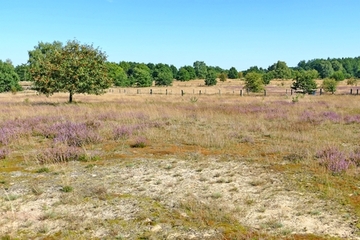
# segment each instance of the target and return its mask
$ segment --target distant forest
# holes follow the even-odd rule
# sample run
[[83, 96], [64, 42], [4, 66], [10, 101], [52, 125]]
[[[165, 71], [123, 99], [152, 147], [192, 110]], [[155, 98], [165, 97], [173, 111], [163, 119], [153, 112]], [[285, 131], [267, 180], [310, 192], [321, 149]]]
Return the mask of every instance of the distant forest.
[[[325, 79], [329, 78], [337, 81], [341, 81], [345, 79], [360, 78], [360, 56], [353, 58], [336, 58], [305, 60], [299, 62], [296, 67], [288, 67], [285, 61], [279, 61], [271, 65], [267, 69], [255, 66], [240, 71], [234, 67], [226, 69], [216, 66], [209, 66], [203, 61], [196, 61], [191, 65], [183, 66], [178, 68], [173, 65], [158, 63], [142, 63], [123, 61], [118, 63], [112, 62], [106, 62], [107, 69], [107, 73], [115, 86], [124, 87], [145, 87], [152, 86], [153, 82], [158, 86], [170, 86], [174, 80], [183, 81], [187, 81], [195, 79], [205, 79], [205, 85], [215, 85], [217, 80], [224, 81], [227, 79], [241, 79], [250, 73], [255, 73], [260, 74], [264, 84], [268, 84], [272, 79], [294, 79], [300, 74], [310, 74], [312, 78]], [[0, 60], [0, 92], [21, 90], [17, 81], [32, 81], [29, 64], [22, 64], [14, 67], [10, 59], [3, 61]]]

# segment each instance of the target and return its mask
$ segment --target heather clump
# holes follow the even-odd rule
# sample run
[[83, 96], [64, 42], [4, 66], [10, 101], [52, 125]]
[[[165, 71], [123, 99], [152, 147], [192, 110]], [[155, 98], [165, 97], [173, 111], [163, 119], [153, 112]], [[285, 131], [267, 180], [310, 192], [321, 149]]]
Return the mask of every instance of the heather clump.
[[346, 124], [359, 123], [360, 123], [360, 115], [354, 115], [350, 116], [346, 116], [344, 117], [344, 121]]
[[147, 140], [146, 138], [142, 136], [138, 136], [133, 143], [132, 145], [131, 143], [131, 147], [134, 148], [143, 148], [147, 146]]
[[340, 173], [346, 172], [350, 167], [353, 163], [350, 159], [347, 158], [345, 153], [341, 151], [337, 148], [333, 146], [329, 146], [317, 152], [316, 156], [319, 160], [320, 165], [324, 166], [327, 170], [335, 174]]
[[356, 149], [354, 150], [356, 151], [351, 152], [349, 156], [349, 158], [356, 166], [360, 167], [360, 148]]
[[100, 135], [92, 129], [88, 127], [85, 123], [76, 123], [68, 121], [64, 123], [55, 124], [57, 125], [53, 126], [55, 131], [55, 136], [54, 141], [68, 144], [70, 146], [74, 146], [78, 147], [82, 146], [86, 144], [95, 143], [99, 143], [101, 139]]
[[341, 122], [341, 115], [335, 112], [331, 111], [325, 111], [327, 112], [323, 112], [322, 115], [323, 119], [326, 120], [331, 121], [329, 122], [337, 123]]
[[65, 162], [82, 160], [84, 158], [85, 154], [81, 148], [74, 147], [72, 146], [61, 145], [57, 145], [50, 148], [47, 148], [42, 150], [36, 155], [36, 159], [40, 164], [53, 163], [60, 163]]
[[134, 129], [130, 126], [116, 126], [113, 130], [113, 139], [116, 140], [125, 140], [132, 136], [133, 130]]
[[311, 123], [312, 124], [320, 124], [323, 120], [316, 112], [312, 111], [305, 110], [300, 116], [300, 121], [305, 122]]

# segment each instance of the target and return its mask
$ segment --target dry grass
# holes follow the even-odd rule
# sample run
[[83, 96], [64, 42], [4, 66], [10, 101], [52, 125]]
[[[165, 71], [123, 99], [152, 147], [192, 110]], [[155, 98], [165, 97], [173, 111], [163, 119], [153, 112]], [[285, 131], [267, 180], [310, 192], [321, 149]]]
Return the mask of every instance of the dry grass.
[[[29, 93], [0, 94], [0, 147], [5, 157], [0, 162], [0, 184], [6, 197], [0, 200], [0, 236], [26, 238], [48, 237], [53, 238], [185, 239], [278, 239], [318, 239], [327, 236], [357, 238], [359, 232], [357, 219], [360, 215], [359, 166], [352, 165], [340, 172], [330, 170], [316, 158], [318, 151], [335, 146], [340, 153], [349, 156], [359, 150], [360, 103], [357, 96], [339, 95], [303, 96], [295, 104], [285, 92], [292, 82], [275, 81], [268, 87], [279, 93], [273, 96], [252, 95], [240, 97], [238, 93], [243, 83], [239, 81], [229, 81], [210, 88], [202, 86], [201, 80], [185, 83], [177, 82], [165, 92], [166, 88], [152, 88], [154, 94], [136, 94], [136, 89], [115, 89], [102, 96], [75, 95], [75, 104], [67, 104], [67, 94], [57, 94], [50, 98]], [[45, 161], [51, 154], [57, 154], [53, 161]], [[178, 94], [185, 88], [185, 96]], [[70, 161], [75, 154], [77, 162]]]

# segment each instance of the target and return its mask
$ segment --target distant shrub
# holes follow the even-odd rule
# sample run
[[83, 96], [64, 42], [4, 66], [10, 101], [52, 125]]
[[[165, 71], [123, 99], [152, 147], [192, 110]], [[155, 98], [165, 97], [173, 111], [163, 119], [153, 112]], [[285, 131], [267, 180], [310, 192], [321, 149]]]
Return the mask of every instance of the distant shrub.
[[347, 80], [347, 85], [357, 86], [357, 84], [358, 80], [355, 78], [351, 78]]

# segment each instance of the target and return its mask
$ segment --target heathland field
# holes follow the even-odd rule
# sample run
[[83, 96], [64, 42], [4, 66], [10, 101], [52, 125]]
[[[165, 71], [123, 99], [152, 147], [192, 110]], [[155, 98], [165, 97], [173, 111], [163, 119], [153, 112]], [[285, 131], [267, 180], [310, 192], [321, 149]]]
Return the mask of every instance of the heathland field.
[[50, 98], [30, 92], [0, 94], [0, 236], [4, 239], [334, 239], [338, 238], [359, 239], [360, 195], [360, 96], [348, 95], [350, 87], [341, 84], [336, 95], [290, 95], [290, 82], [274, 81], [267, 88], [267, 94], [252, 94], [241, 96], [242, 82], [233, 80], [210, 87], [203, 86], [201, 81], [175, 83], [173, 87], [158, 87], [138, 89], [113, 89], [104, 95], [74, 95], [74, 104], [67, 104], [68, 94], [56, 94]]

